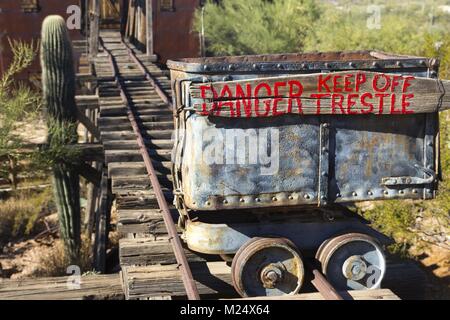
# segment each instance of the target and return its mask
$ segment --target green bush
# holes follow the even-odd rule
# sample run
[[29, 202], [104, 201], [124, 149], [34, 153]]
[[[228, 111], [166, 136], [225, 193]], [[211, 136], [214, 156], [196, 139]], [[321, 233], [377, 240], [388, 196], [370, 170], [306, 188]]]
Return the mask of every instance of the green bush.
[[[216, 55], [236, 55], [266, 53], [293, 52], [303, 51], [304, 45], [304, 40], [313, 30], [314, 22], [319, 18], [319, 11], [315, 0], [284, 0], [272, 1], [250, 0], [225, 0], [218, 6], [211, 0], [205, 5], [204, 22], [209, 52]], [[195, 28], [200, 31], [202, 24], [202, 12], [197, 11]]]

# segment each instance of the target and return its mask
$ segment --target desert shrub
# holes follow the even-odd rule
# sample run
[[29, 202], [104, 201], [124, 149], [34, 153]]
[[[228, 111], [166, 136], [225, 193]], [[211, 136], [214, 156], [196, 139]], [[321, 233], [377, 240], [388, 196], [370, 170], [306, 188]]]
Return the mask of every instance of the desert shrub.
[[[303, 50], [305, 37], [313, 31], [314, 21], [319, 17], [319, 11], [315, 0], [282, 0], [272, 1], [250, 0], [226, 0], [217, 5], [215, 1], [208, 1], [205, 7], [203, 23], [206, 31], [207, 48], [210, 53], [217, 55], [233, 55], [267, 53], [294, 52]], [[202, 14], [200, 9], [196, 16], [195, 28], [200, 31], [202, 27]]]
[[0, 176], [6, 177], [13, 175], [12, 184], [16, 188], [15, 176], [17, 173], [14, 168], [16, 163], [24, 159], [24, 154], [19, 151], [24, 146], [24, 139], [18, 133], [22, 122], [38, 118], [41, 102], [40, 94], [25, 83], [13, 81], [15, 76], [29, 67], [35, 58], [37, 49], [34, 43], [26, 43], [22, 41], [12, 40], [8, 40], [14, 57], [12, 62], [0, 78], [0, 160]]
[[[36, 267], [32, 274], [37, 277], [42, 277], [63, 276], [67, 275], [67, 268], [72, 264], [67, 254], [62, 240], [56, 240], [51, 247], [39, 256]], [[86, 237], [82, 237], [80, 252], [78, 261], [76, 263], [80, 268], [83, 273], [91, 271], [92, 269], [91, 263], [92, 259], [92, 250], [90, 240]]]
[[14, 239], [28, 236], [42, 230], [43, 225], [38, 223], [39, 219], [44, 216], [48, 212], [52, 202], [52, 193], [50, 188], [31, 194], [27, 192], [18, 193], [7, 200], [0, 201], [0, 243], [6, 243]]

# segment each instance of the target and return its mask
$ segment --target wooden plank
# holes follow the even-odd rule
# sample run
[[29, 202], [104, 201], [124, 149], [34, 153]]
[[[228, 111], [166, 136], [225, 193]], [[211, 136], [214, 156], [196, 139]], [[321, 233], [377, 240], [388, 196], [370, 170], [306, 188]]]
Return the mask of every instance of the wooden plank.
[[[127, 288], [127, 299], [134, 299], [165, 296], [180, 297], [184, 297], [186, 294], [181, 278], [181, 274], [176, 265], [151, 265], [153, 266], [137, 267], [129, 266], [123, 268], [125, 285]], [[231, 284], [230, 266], [229, 268], [225, 262], [210, 262], [206, 263], [190, 263], [191, 267], [200, 295], [216, 295], [220, 294], [221, 297], [236, 297], [235, 291]]]
[[80, 156], [83, 161], [90, 162], [95, 161], [100, 162], [104, 162], [104, 149], [102, 144], [96, 143], [81, 143], [83, 144], [79, 144], [67, 146], [69, 148], [73, 148], [78, 149], [81, 155]]
[[[116, 203], [119, 209], [138, 209], [136, 208], [148, 209], [159, 208], [156, 197], [153, 193], [144, 192], [140, 193], [137, 191], [131, 191], [125, 190], [124, 194], [116, 193]], [[168, 192], [164, 192], [164, 196], [169, 203], [173, 200], [173, 195], [171, 191], [166, 191]]]
[[342, 72], [288, 76], [199, 84], [192, 84], [191, 89], [192, 98], [203, 99], [203, 102], [194, 102], [194, 108], [201, 114], [228, 117], [257, 117], [276, 116], [284, 114], [396, 114], [425, 113], [442, 111], [450, 108], [450, 81], [361, 71], [348, 71]]
[[36, 278], [17, 280], [10, 280], [0, 279], [0, 300], [66, 300], [119, 299], [123, 299], [124, 297], [118, 273], [110, 275], [97, 275], [81, 276], [79, 288], [72, 281], [75, 278], [63, 277], [41, 278]]
[[[143, 175], [147, 174], [145, 164], [142, 162], [111, 162], [108, 167], [108, 173], [110, 177], [117, 176], [134, 176]], [[164, 162], [154, 161], [153, 164], [156, 171], [162, 174], [170, 174], [171, 172], [172, 162]]]
[[[103, 144], [106, 150], [134, 150], [139, 148], [136, 140], [126, 140], [122, 141], [105, 141]], [[174, 144], [173, 140], [163, 139], [145, 139], [145, 143], [148, 148], [153, 149], [172, 149]]]
[[98, 79], [96, 79], [98, 78], [90, 73], [77, 73], [76, 76], [77, 81], [78, 81], [83, 84], [87, 82], [96, 83]]
[[[158, 238], [167, 234], [167, 230], [165, 226], [163, 218], [159, 208], [147, 209], [135, 208], [137, 209], [118, 209], [118, 231], [123, 234], [131, 233], [136, 234], [141, 233], [151, 235], [155, 238]], [[171, 211], [174, 223], [176, 223], [179, 213], [174, 207]]]
[[[125, 266], [140, 265], [142, 266], [160, 264], [176, 264], [176, 259], [171, 245], [168, 239], [163, 239], [160, 237], [158, 241], [153, 238], [120, 239], [119, 244], [119, 249], [120, 263], [122, 267]], [[189, 262], [205, 262], [205, 258], [200, 256], [185, 248], [185, 253]]]
[[[149, 197], [149, 196], [153, 197], [152, 187], [148, 176], [130, 176], [128, 177], [112, 176], [112, 192], [116, 194], [123, 194], [128, 197], [130, 197], [130, 194], [136, 194], [135, 198]], [[167, 187], [163, 189], [164, 193], [168, 195], [166, 199], [173, 199], [171, 189], [168, 189], [167, 185], [171, 186], [172, 182], [168, 175], [160, 175], [157, 177], [161, 177], [160, 182], [163, 186]]]
[[[396, 295], [389, 289], [377, 289], [375, 290], [354, 290], [340, 293], [344, 298], [346, 300], [400, 300], [400, 298]], [[239, 300], [249, 300], [247, 301], [256, 300], [319, 300], [324, 300], [323, 296], [318, 292], [312, 293], [305, 293], [293, 295], [289, 295], [276, 297], [261, 297], [243, 298], [239, 298]]]
[[[133, 162], [142, 160], [142, 155], [140, 150], [105, 150], [105, 158], [107, 162], [126, 162], [130, 161]], [[172, 149], [149, 149], [148, 152], [152, 160], [161, 161], [171, 161], [171, 157]]]
[[80, 110], [91, 109], [98, 109], [99, 107], [99, 96], [97, 95], [76, 95], [75, 98], [77, 106]]

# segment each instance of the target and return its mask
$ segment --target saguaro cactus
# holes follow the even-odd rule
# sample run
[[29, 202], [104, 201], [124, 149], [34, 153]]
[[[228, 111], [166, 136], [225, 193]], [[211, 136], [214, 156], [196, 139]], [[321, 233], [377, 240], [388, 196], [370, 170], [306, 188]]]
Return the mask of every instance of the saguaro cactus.
[[[75, 91], [75, 77], [73, 61], [72, 48], [65, 21], [62, 17], [53, 15], [46, 18], [42, 24], [41, 47], [41, 62], [44, 103], [47, 112], [49, 132], [48, 140], [50, 147], [54, 149], [63, 146], [77, 143]], [[59, 216], [61, 236], [65, 244], [66, 252], [72, 264], [76, 264], [79, 254], [80, 242], [80, 203], [79, 176], [73, 159], [67, 159], [62, 152], [56, 152], [57, 156], [52, 160], [53, 172], [54, 194]]]

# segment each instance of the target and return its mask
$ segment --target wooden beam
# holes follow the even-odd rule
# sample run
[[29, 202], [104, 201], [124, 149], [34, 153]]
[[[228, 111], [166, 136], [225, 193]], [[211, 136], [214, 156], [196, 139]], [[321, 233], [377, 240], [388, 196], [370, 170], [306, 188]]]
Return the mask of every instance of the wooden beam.
[[100, 0], [92, 0], [91, 5], [92, 5], [89, 18], [90, 20], [90, 34], [89, 38], [90, 44], [90, 55], [91, 57], [95, 57], [98, 53], [99, 43], [99, 31], [100, 9]]
[[85, 179], [91, 183], [96, 186], [100, 186], [102, 177], [102, 173], [95, 168], [88, 164], [84, 162], [81, 162], [78, 167], [80, 175], [84, 177]]
[[5, 279], [0, 281], [0, 300], [84, 300], [103, 299], [108, 300], [119, 299], [123, 299], [123, 293], [120, 279], [118, 274], [112, 274], [110, 275], [97, 275], [81, 276], [78, 280], [75, 276], [65, 277], [39, 278], [12, 280]]
[[97, 95], [77, 95], [75, 98], [77, 107], [82, 111], [86, 110], [87, 109], [98, 109], [99, 107], [99, 96]]
[[152, 0], [146, 0], [146, 41], [147, 55], [149, 56], [153, 55], [154, 50], [153, 39], [153, 9]]
[[80, 123], [84, 125], [93, 136], [99, 141], [101, 141], [101, 135], [100, 131], [84, 113], [79, 110], [77, 110], [77, 117]]
[[104, 149], [102, 144], [100, 143], [85, 143], [81, 144], [68, 145], [67, 148], [73, 148], [78, 149], [81, 155], [80, 154], [81, 161], [91, 162], [93, 161], [104, 162]]

